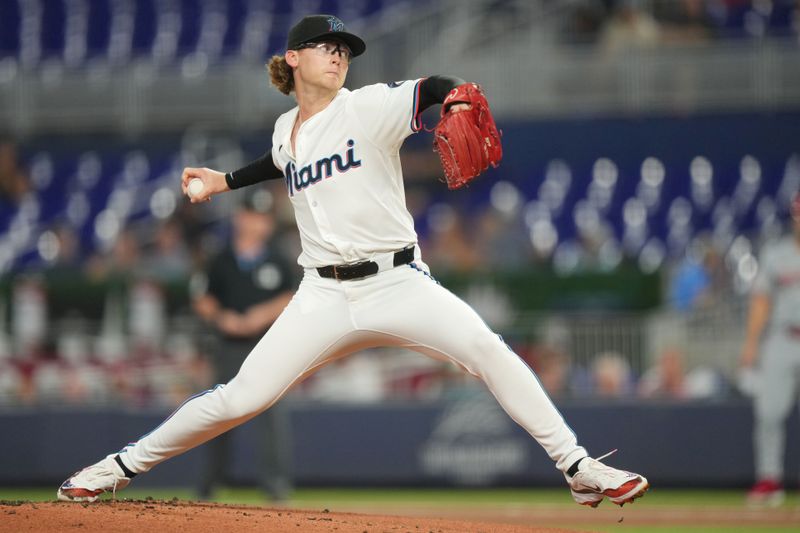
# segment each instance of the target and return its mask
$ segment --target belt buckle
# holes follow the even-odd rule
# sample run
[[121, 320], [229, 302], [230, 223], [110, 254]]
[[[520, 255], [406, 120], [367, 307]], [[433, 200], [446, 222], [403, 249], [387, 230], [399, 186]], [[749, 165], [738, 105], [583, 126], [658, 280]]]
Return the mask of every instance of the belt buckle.
[[338, 265], [333, 265], [334, 280], [341, 281], [341, 279], [339, 276]]

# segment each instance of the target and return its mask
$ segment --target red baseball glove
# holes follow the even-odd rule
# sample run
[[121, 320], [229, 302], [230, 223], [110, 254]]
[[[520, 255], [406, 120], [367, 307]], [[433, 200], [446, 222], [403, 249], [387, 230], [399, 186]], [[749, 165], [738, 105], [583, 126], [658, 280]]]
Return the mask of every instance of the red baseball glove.
[[[491, 165], [497, 167], [502, 157], [502, 148], [500, 138], [500, 133], [497, 129], [485, 96], [480, 86], [474, 83], [466, 83], [453, 88], [442, 103], [441, 118], [434, 131], [434, 149], [439, 155], [443, 168], [447, 185], [450, 190], [461, 188]], [[470, 109], [457, 112], [450, 112], [451, 105], [460, 103], [470, 104]]]

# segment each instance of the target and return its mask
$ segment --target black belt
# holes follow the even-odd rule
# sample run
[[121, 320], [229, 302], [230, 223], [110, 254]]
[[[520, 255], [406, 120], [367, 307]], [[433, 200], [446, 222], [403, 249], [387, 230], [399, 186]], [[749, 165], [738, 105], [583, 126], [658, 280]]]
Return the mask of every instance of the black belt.
[[[377, 263], [373, 261], [364, 261], [357, 263], [326, 266], [317, 268], [317, 271], [321, 277], [332, 278], [339, 280], [353, 280], [362, 278], [379, 273], [379, 267]], [[395, 267], [411, 263], [414, 259], [415, 245], [409, 247], [394, 253], [393, 266]]]

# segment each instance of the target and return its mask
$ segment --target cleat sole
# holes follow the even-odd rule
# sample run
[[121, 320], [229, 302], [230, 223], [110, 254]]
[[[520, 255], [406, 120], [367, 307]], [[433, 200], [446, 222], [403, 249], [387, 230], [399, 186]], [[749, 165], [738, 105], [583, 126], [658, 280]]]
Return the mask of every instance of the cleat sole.
[[59, 490], [57, 494], [57, 500], [71, 502], [95, 502], [103, 491], [90, 491], [83, 489], [75, 489], [73, 490], [64, 490], [66, 491]]
[[633, 503], [637, 499], [643, 497], [650, 487], [649, 483], [645, 483], [645, 485], [639, 489], [636, 493], [628, 497], [623, 500], [618, 502], [612, 500], [613, 502], [621, 507], [627, 503]]

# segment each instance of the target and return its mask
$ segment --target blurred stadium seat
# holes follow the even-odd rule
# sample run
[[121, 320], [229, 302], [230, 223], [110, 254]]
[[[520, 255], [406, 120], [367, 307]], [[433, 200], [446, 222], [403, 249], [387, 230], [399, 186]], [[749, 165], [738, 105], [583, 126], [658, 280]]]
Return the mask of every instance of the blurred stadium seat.
[[[220, 241], [228, 200], [221, 198], [186, 215], [177, 176], [186, 164], [232, 168], [264, 152], [274, 118], [292, 104], [267, 86], [262, 62], [283, 48], [290, 22], [311, 11], [337, 13], [354, 31], [365, 34], [371, 50], [351, 66], [352, 86], [439, 73], [458, 75], [484, 84], [504, 135], [504, 164], [458, 193], [446, 192], [435, 179], [441, 174], [427, 135], [409, 139], [406, 146], [408, 202], [432, 267], [444, 274], [488, 275], [464, 290], [520, 346], [549, 336], [557, 313], [591, 310], [595, 315], [571, 318], [565, 348], [573, 364], [588, 372], [593, 357], [604, 351], [622, 355], [635, 374], [643, 372], [662, 346], [657, 337], [685, 337], [690, 362], [730, 370], [719, 354], [736, 351], [745, 294], [757, 266], [755, 257], [762, 242], [781, 233], [791, 194], [800, 188], [798, 6], [791, 0], [702, 2], [700, 12], [685, 13], [686, 3], [666, 0], [643, 3], [641, 9], [658, 26], [660, 37], [652, 48], [634, 40], [610, 52], [602, 37], [625, 2], [355, 0], [3, 0], [0, 9], [0, 141], [12, 146], [29, 183], [25, 194], [0, 194], [0, 353], [14, 353], [12, 317], [16, 303], [38, 301], [35, 274], [50, 269], [59, 256], [65, 226], [75, 233], [81, 270], [92, 270], [98, 258], [110, 260], [119, 244], [148, 249], [160, 224], [179, 215], [189, 239], [208, 249]], [[718, 250], [730, 279], [721, 309], [702, 309], [668, 327], [660, 314], [670, 306], [665, 298], [642, 298], [661, 307], [629, 305], [630, 299], [603, 290], [593, 274], [629, 276], [661, 276], [666, 286], [673, 270], [708, 241]], [[133, 357], [123, 335], [128, 292], [88, 286], [78, 292], [61, 285], [51, 291], [50, 314], [58, 334], [52, 347], [56, 353], [90, 349], [103, 364]], [[552, 271], [553, 278], [592, 284], [593, 293], [571, 299], [566, 293], [555, 310], [513, 308], [515, 290], [500, 293], [501, 277]], [[169, 327], [183, 340], [195, 334], [187, 311], [185, 286], [165, 295]], [[432, 371], [416, 362], [403, 362], [411, 381]], [[42, 386], [59, 381], [50, 367], [36, 381]], [[16, 379], [8, 370], [0, 389], [9, 391]], [[17, 276], [25, 281], [28, 292], [15, 293]], [[645, 307], [646, 316], [624, 314]], [[73, 322], [78, 314], [92, 323]]]
[[[382, 0], [313, 0], [309, 1], [275, 0], [6, 0], [0, 4], [0, 18], [3, 22], [3, 31], [0, 37], [0, 58], [13, 57], [25, 68], [36, 68], [46, 61], [56, 60], [71, 68], [80, 68], [92, 61], [101, 60], [122, 65], [136, 58], [149, 58], [159, 64], [169, 64], [182, 59], [199, 58], [214, 63], [236, 55], [259, 61], [283, 47], [290, 22], [304, 13], [315, 12], [334, 13], [356, 26], [378, 17], [389, 2]], [[400, 0], [391, 2], [395, 9], [400, 3], [418, 4], [420, 0]]]
[[[522, 192], [521, 202], [527, 206], [527, 212], [515, 208], [530, 232], [542, 220], [552, 222], [556, 243], [584, 236], [602, 226], [611, 231], [608, 237], [624, 243], [627, 253], [638, 254], [649, 239], [655, 238], [668, 245], [672, 257], [679, 257], [690, 240], [699, 233], [709, 231], [719, 238], [721, 247], [727, 247], [736, 235], [743, 233], [760, 235], [787, 213], [787, 199], [776, 196], [779, 190], [796, 188], [799, 163], [797, 155], [787, 151], [784, 158], [768, 161], [764, 171], [756, 156], [732, 154], [718, 165], [723, 169], [740, 168], [732, 174], [714, 174], [714, 164], [700, 155], [690, 162], [679, 158], [662, 161], [650, 155], [638, 161], [630, 157], [624, 163], [624, 176], [612, 158], [599, 157], [592, 164], [588, 176], [583, 170], [573, 179], [570, 161], [561, 159], [547, 161], [545, 168], [529, 168], [533, 176], [544, 176], [532, 195]], [[90, 250], [98, 229], [90, 224], [103, 212], [112, 213], [123, 225], [130, 218], [145, 216], [167, 217], [172, 212], [155, 214], [149, 198], [163, 185], [172, 191], [177, 202], [179, 165], [173, 164], [187, 156], [180, 149], [180, 138], [175, 136], [155, 150], [146, 143], [121, 150], [115, 146], [97, 150], [70, 150], [69, 146], [33, 148], [23, 157], [34, 186], [34, 194], [15, 209], [4, 209], [0, 224], [0, 232], [12, 231], [16, 221], [25, 221], [41, 231], [58, 220], [67, 219], [78, 228]], [[495, 189], [474, 189], [460, 196], [467, 197], [471, 212], [477, 212], [493, 205]], [[704, 138], [693, 139], [697, 145], [707, 144]], [[501, 183], [494, 175], [491, 183]]]

